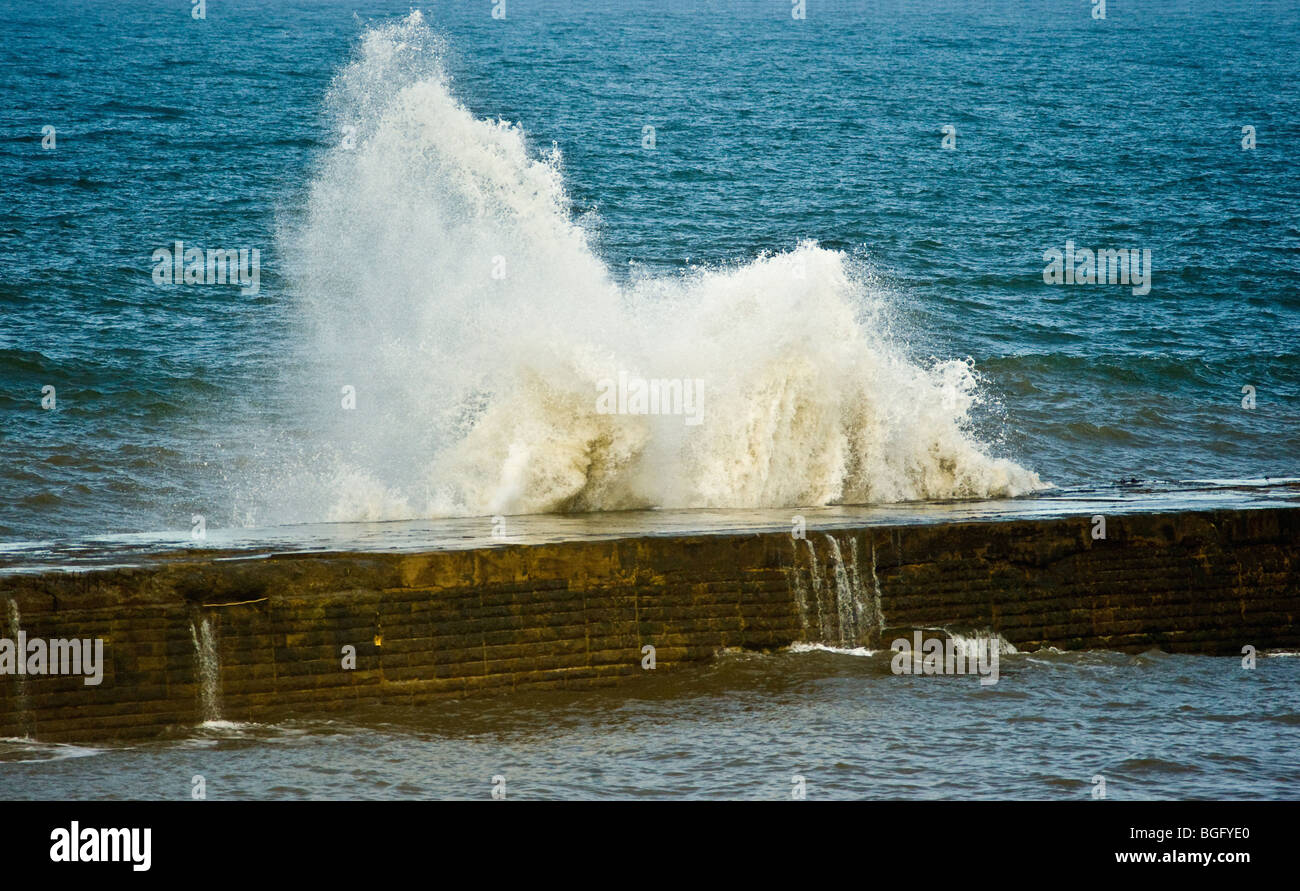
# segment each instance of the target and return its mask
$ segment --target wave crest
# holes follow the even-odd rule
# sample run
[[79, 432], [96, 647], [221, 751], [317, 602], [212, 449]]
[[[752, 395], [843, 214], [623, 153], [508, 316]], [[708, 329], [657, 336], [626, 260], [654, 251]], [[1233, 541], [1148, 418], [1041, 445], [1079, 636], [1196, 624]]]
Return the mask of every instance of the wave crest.
[[[524, 131], [509, 123], [477, 119], [455, 99], [440, 63], [442, 47], [417, 12], [401, 22], [367, 31], [355, 60], [337, 76], [329, 101], [336, 122], [356, 128], [354, 146], [333, 149], [313, 181], [303, 224], [286, 237], [321, 373], [356, 386], [358, 419], [320, 446], [331, 458], [326, 503], [306, 512], [339, 520], [427, 514], [472, 515], [664, 507], [767, 507], [1015, 495], [1045, 486], [1035, 473], [991, 453], [971, 432], [970, 412], [981, 400], [977, 377], [967, 361], [915, 364], [889, 335], [886, 302], [860, 263], [812, 242], [744, 264], [616, 283], [571, 212], [557, 152], [531, 153]], [[610, 414], [597, 411], [600, 390], [621, 375], [638, 380], [699, 381], [698, 425], [677, 414]]]

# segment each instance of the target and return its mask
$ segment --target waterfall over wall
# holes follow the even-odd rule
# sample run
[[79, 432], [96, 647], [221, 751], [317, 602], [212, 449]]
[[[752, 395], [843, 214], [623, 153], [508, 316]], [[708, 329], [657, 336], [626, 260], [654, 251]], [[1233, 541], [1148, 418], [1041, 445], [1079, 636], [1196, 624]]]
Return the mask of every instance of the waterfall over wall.
[[199, 708], [201, 719], [206, 722], [221, 720], [221, 692], [220, 663], [212, 617], [205, 613], [199, 613], [191, 620], [191, 632], [195, 650], [196, 681], [198, 688]]
[[793, 557], [788, 576], [798, 607], [805, 642], [844, 647], [878, 645], [884, 618], [881, 610], [879, 584], [876, 574], [874, 542], [866, 545], [871, 561], [865, 574], [861, 566], [863, 548], [859, 544], [860, 535], [853, 532], [813, 534], [801, 539], [792, 539]]
[[[18, 716], [18, 723], [22, 730], [24, 736], [31, 736], [30, 706], [26, 675], [21, 674], [14, 674], [16, 709]], [[12, 598], [7, 600], [8, 635], [13, 641], [17, 642], [21, 626], [19, 609], [16, 601]], [[16, 653], [18, 659], [26, 659], [26, 653]]]

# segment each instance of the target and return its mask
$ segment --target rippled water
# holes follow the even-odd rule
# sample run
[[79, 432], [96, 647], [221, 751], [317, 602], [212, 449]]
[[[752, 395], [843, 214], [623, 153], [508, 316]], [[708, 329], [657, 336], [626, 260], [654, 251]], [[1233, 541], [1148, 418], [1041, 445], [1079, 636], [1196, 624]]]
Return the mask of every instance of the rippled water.
[[[430, 3], [426, 19], [444, 39], [452, 92], [475, 117], [518, 121], [534, 151], [560, 150], [566, 193], [614, 280], [674, 274], [692, 264], [746, 264], [810, 238], [867, 264], [895, 339], [914, 362], [972, 357], [989, 400], [971, 414], [977, 438], [1057, 485], [1098, 485], [1122, 480], [1294, 476], [1300, 456], [1300, 269], [1298, 9], [1290, 0], [1178, 0], [1114, 5], [1103, 23], [1082, 2], [818, 2], [796, 23], [786, 3], [576, 2], [514, 5], [506, 22], [493, 21], [487, 4]], [[381, 424], [323, 431], [302, 300], [280, 230], [299, 221], [319, 162], [338, 142], [324, 96], [366, 27], [405, 16], [409, 3], [222, 3], [197, 23], [182, 4], [153, 0], [91, 5], [55, 0], [0, 6], [0, 388], [0, 535], [11, 540], [185, 528], [201, 512], [212, 528], [353, 519], [331, 499], [295, 501], [296, 483], [267, 497], [287, 465], [312, 467], [383, 442], [361, 465], [379, 486], [408, 487], [432, 442], [397, 432], [410, 411], [392, 410]], [[176, 239], [209, 247], [262, 246], [261, 293], [247, 297], [221, 285], [166, 289], [151, 284], [151, 251]], [[1044, 285], [1042, 252], [1072, 239], [1081, 246], [1150, 248], [1155, 271], [1151, 291]], [[44, 385], [57, 386], [58, 410], [39, 409]], [[640, 149], [645, 124], [657, 126], [657, 151]], [[957, 150], [940, 149], [943, 125], [957, 127]], [[1241, 387], [1257, 387], [1258, 408], [1241, 409]], [[57, 127], [57, 150], [41, 149], [43, 126]], [[1257, 129], [1257, 149], [1241, 149], [1241, 127]]]
[[1102, 775], [1108, 799], [1295, 799], [1300, 793], [1300, 657], [1260, 657], [1255, 670], [1244, 670], [1237, 659], [1171, 655], [1043, 652], [1002, 656], [999, 683], [983, 688], [974, 677], [898, 677], [890, 673], [889, 651], [867, 657], [815, 650], [768, 655], [731, 653], [712, 666], [647, 677], [612, 691], [518, 693], [415, 710], [392, 706], [343, 721], [311, 721], [266, 725], [210, 725], [167, 741], [122, 748], [81, 748], [15, 741], [0, 742], [0, 798], [189, 799], [194, 775], [203, 775], [209, 799], [386, 798], [490, 798], [495, 776], [504, 777], [507, 799], [716, 798], [789, 799], [797, 776], [803, 776], [808, 799], [889, 798], [1011, 798], [1088, 800]]

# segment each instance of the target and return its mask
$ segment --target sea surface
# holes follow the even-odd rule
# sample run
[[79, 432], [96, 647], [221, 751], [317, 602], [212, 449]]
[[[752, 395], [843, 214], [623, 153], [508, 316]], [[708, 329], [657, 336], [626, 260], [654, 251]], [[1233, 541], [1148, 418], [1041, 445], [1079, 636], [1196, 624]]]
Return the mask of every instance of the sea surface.
[[[477, 546], [502, 515], [522, 539], [780, 527], [797, 508], [828, 523], [1115, 509], [1293, 502], [1300, 469], [1300, 6], [1292, 0], [1111, 0], [1104, 19], [1084, 0], [808, 0], [801, 20], [787, 0], [521, 0], [461, 2], [211, 1], [197, 20], [188, 0], [0, 0], [0, 563], [5, 569], [123, 563], [165, 545], [283, 548]], [[1102, 774], [1110, 797], [1296, 798], [1300, 791], [1300, 662], [1279, 655], [1246, 672], [1236, 659], [1101, 653], [1010, 655], [995, 688], [958, 678], [895, 678], [882, 655], [817, 650], [724, 657], [718, 664], [608, 693], [530, 694], [324, 723], [202, 726], [153, 745], [80, 749], [19, 740], [0, 743], [0, 798], [187, 797], [192, 773], [207, 775], [209, 797], [482, 797], [501, 773], [512, 797], [788, 797], [794, 773], [815, 797], [1088, 797]], [[1044, 278], [1051, 251], [1149, 250], [1149, 283], [1049, 284]], [[256, 254], [256, 282], [170, 281], [174, 246]], [[650, 415], [596, 397], [624, 379], [670, 381], [695, 398]]]
[[121, 747], [54, 745], [28, 740], [0, 740], [0, 799], [190, 799], [198, 775], [207, 799], [491, 799], [495, 785], [510, 799], [792, 799], [801, 776], [805, 799], [987, 799], [1096, 800], [1175, 799], [1294, 799], [1300, 796], [1300, 657], [1260, 657], [1251, 671], [1234, 659], [1176, 655], [1042, 652], [1001, 656], [999, 683], [982, 687], [974, 676], [895, 676], [890, 667], [891, 652], [807, 650], [773, 654], [727, 654], [711, 666], [640, 679], [612, 690], [516, 693], [419, 709], [388, 707], [335, 720], [260, 725], [213, 722], [153, 743]]
[[[196, 20], [181, 0], [0, 2], [0, 21], [0, 537], [9, 541], [189, 529], [197, 513], [208, 527], [657, 507], [758, 507], [1020, 494], [1050, 485], [1300, 476], [1300, 7], [1290, 0], [1166, 0], [1110, 4], [1104, 21], [1084, 1], [811, 2], [797, 21], [788, 2], [515, 1], [495, 20], [490, 2], [429, 2], [413, 24], [408, 3], [223, 1]], [[704, 423], [624, 416], [615, 432], [589, 424], [596, 383], [617, 373], [705, 381]], [[1121, 285], [1046, 285], [1043, 253], [1077, 247], [1151, 250], [1150, 293]], [[182, 246], [261, 252], [257, 294], [229, 284], [155, 284], [153, 251]], [[342, 409], [344, 385], [356, 388], [356, 409]], [[573, 473], [575, 459], [614, 469]], [[1255, 149], [1242, 149], [1243, 126], [1255, 127]]]

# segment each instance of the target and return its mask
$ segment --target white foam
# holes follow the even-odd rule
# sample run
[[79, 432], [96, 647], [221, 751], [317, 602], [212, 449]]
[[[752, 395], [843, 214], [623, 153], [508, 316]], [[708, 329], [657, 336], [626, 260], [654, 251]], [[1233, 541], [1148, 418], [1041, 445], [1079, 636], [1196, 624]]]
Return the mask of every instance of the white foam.
[[[750, 508], [1016, 495], [1045, 486], [1035, 473], [992, 454], [970, 431], [970, 411], [982, 400], [973, 368], [965, 361], [913, 362], [888, 334], [886, 301], [860, 262], [811, 242], [743, 264], [617, 283], [593, 249], [589, 232], [573, 218], [557, 152], [532, 152], [524, 131], [509, 123], [477, 119], [455, 99], [440, 64], [441, 46], [417, 12], [399, 23], [367, 31], [355, 60], [336, 78], [329, 101], [336, 121], [357, 128], [355, 147], [331, 150], [313, 180], [303, 219], [285, 229], [284, 243], [310, 332], [306, 344], [315, 361], [303, 390], [325, 393], [314, 442], [255, 483], [261, 503], [286, 505], [283, 513], [260, 511], [259, 522], [398, 519], [423, 515], [482, 515], [646, 508]], [[599, 414], [595, 409], [600, 382], [622, 371], [634, 377], [703, 380], [702, 423], [692, 427], [677, 416]], [[344, 383], [357, 389], [356, 412], [340, 411], [337, 392]], [[504, 258], [505, 279], [493, 278], [495, 258]]]
[[[107, 749], [72, 744], [48, 742], [26, 737], [0, 737], [0, 764], [36, 763], [94, 756], [103, 753]], [[15, 754], [31, 754], [37, 757], [25, 758], [11, 757]]]
[[220, 719], [204, 720], [197, 725], [197, 729], [219, 735], [231, 735], [236, 736], [259, 730], [263, 725], [252, 722], [243, 722]]
[[975, 658], [985, 651], [985, 647], [989, 644], [995, 644], [999, 655], [1010, 655], [1019, 653], [1017, 648], [999, 633], [983, 631], [964, 634], [953, 632], [947, 632], [953, 641], [956, 652], [965, 654], [966, 658], [971, 659]]
[[879, 651], [861, 647], [848, 648], [831, 646], [826, 644], [802, 642], [795, 642], [789, 646], [788, 651], [793, 653], [826, 652], [842, 655], [847, 655], [863, 657], [870, 657], [876, 655]]

